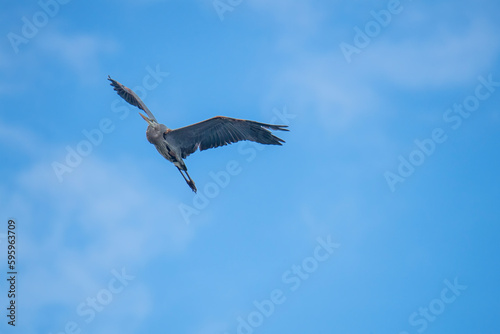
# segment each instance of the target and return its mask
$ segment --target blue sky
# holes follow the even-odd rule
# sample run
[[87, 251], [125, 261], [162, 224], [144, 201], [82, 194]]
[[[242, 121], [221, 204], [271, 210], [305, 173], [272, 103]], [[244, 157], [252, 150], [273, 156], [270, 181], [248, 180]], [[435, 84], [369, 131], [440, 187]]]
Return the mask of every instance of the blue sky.
[[[5, 2], [0, 13], [0, 151], [2, 155], [0, 193], [1, 333], [144, 333], [159, 332], [200, 334], [267, 333], [499, 333], [499, 247], [500, 132], [500, 6], [497, 1], [319, 1], [209, 0], [187, 1], [40, 1]], [[242, 143], [194, 154], [185, 161], [200, 192], [195, 196], [175, 169], [145, 139], [146, 122], [110, 88], [107, 75], [138, 91], [159, 121], [174, 129], [218, 115], [289, 125], [291, 132], [277, 134], [287, 142], [281, 147]], [[17, 263], [16, 329], [7, 324], [7, 219], [17, 221]]]

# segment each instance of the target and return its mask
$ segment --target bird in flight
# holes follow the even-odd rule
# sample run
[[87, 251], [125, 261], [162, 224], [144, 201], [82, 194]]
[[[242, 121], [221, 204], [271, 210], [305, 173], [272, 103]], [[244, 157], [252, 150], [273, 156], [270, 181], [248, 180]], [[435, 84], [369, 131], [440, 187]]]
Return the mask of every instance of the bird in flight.
[[108, 76], [108, 79], [116, 92], [128, 103], [144, 111], [147, 116], [139, 113], [142, 118], [148, 123], [146, 134], [148, 141], [155, 146], [158, 152], [166, 159], [175, 165], [191, 189], [196, 193], [197, 189], [194, 182], [189, 175], [183, 159], [199, 149], [201, 151], [222, 146], [240, 141], [246, 140], [268, 145], [282, 145], [285, 141], [275, 136], [267, 129], [289, 131], [286, 125], [275, 125], [240, 119], [218, 116], [190, 125], [176, 129], [169, 129], [163, 124], [159, 124], [154, 116], [139, 97], [130, 89]]

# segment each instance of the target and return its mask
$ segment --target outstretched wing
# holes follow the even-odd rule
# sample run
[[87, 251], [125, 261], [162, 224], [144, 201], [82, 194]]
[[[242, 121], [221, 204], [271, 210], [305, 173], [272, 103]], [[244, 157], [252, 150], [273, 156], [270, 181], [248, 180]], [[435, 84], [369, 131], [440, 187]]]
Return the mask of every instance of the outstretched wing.
[[183, 158], [195, 152], [198, 148], [202, 151], [208, 149], [226, 145], [240, 141], [247, 140], [269, 145], [282, 145], [285, 141], [273, 135], [268, 129], [275, 130], [289, 131], [286, 125], [274, 125], [220, 116], [217, 116], [210, 119], [191, 125], [166, 132], [164, 136], [167, 141], [179, 147]]
[[121, 97], [127, 102], [132, 105], [137, 107], [145, 112], [149, 118], [156, 121], [154, 116], [142, 101], [132, 90], [125, 86], [108, 76], [108, 80], [111, 81], [111, 85], [118, 94]]

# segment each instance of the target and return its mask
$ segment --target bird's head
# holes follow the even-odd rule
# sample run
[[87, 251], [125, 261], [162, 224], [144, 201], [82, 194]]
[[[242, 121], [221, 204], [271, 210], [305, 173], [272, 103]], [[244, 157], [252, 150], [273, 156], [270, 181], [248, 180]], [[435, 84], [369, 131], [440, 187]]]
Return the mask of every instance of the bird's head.
[[157, 122], [156, 119], [151, 119], [140, 113], [139, 113], [144, 120], [148, 123], [148, 127], [146, 131], [146, 136], [149, 142], [153, 144], [158, 145], [162, 143], [164, 139], [163, 138], [164, 133], [166, 132], [167, 128], [166, 126]]

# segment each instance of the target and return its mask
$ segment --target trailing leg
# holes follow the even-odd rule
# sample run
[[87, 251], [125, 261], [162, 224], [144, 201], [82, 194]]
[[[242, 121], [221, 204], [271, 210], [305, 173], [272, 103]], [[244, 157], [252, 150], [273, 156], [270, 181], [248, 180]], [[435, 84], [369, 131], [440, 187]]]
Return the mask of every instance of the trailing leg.
[[[197, 189], [194, 182], [189, 175], [186, 169], [185, 171], [184, 169], [184, 174], [183, 171], [179, 168], [178, 168], [179, 171], [185, 180], [186, 182], [193, 191], [193, 192], [197, 193]], [[184, 175], [185, 172], [186, 176]], [[186, 177], [187, 175], [187, 179]]]

